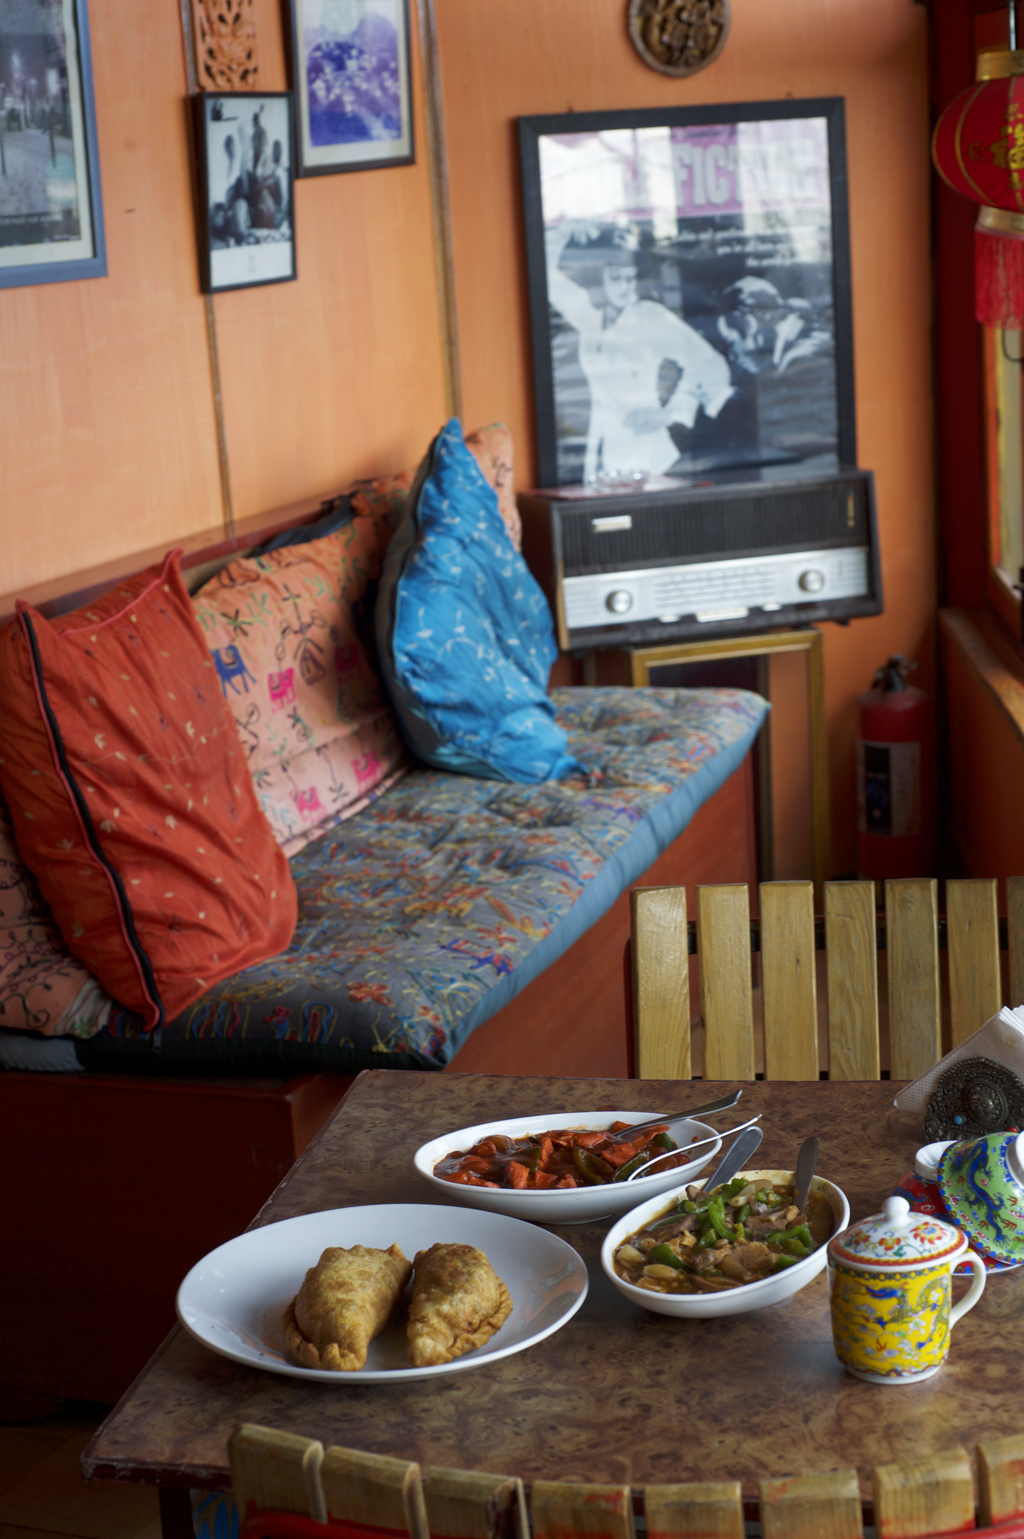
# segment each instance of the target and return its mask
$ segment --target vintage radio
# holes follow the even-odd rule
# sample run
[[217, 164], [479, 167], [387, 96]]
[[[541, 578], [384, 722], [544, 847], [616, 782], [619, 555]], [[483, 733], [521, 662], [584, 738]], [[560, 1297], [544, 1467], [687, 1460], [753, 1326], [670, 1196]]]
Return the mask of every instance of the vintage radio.
[[518, 499], [523, 522], [523, 554], [551, 601], [562, 649], [651, 645], [708, 636], [742, 633], [878, 614], [883, 607], [872, 472], [854, 469], [810, 476], [773, 470], [756, 479], [749, 470], [712, 474], [665, 491], [590, 495], [576, 488], [527, 493]]

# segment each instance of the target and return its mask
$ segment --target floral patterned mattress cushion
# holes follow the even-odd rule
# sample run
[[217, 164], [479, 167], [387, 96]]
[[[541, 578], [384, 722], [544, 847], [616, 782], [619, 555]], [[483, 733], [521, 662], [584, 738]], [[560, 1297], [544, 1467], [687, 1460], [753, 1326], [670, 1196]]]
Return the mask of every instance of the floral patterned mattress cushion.
[[363, 1067], [443, 1067], [467, 1036], [582, 933], [685, 827], [693, 813], [739, 764], [755, 738], [768, 705], [758, 696], [741, 690], [557, 689], [553, 697], [573, 753], [589, 773], [538, 785], [508, 784], [417, 768], [378, 800], [304, 849], [291, 863], [299, 897], [299, 922], [290, 949], [219, 984], [151, 1040], [136, 1017], [115, 1008], [102, 1031], [76, 1049], [87, 1066], [145, 1068], [144, 1058], [159, 1054], [165, 1069], [202, 1059], [238, 1067], [249, 1061], [354, 1072]]

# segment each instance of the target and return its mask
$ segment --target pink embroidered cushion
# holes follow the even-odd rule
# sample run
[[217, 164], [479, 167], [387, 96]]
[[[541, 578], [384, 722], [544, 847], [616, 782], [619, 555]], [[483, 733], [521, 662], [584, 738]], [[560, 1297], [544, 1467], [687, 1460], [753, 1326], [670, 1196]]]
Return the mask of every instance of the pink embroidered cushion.
[[385, 528], [388, 539], [393, 531], [416, 475], [416, 469], [409, 469], [390, 476], [358, 482], [352, 490], [352, 505], [357, 516], [369, 516], [383, 522], [378, 526]]
[[18, 850], [33, 874], [66, 943], [111, 997], [159, 1027], [223, 977], [284, 950], [295, 931], [297, 900], [290, 870], [260, 810], [238, 737], [173, 553], [163, 565], [135, 576], [86, 608], [53, 621], [22, 605], [16, 622], [0, 633], [0, 781], [12, 818]]
[[372, 629], [372, 601], [393, 522], [393, 506], [381, 498], [365, 513], [326, 537], [230, 563], [194, 596], [195, 610], [213, 657], [224, 701], [234, 718], [261, 806], [283, 850], [291, 857], [314, 838], [367, 805], [404, 775], [409, 763], [390, 704], [362, 640], [358, 616], [364, 607]]
[[512, 437], [508, 428], [503, 423], [497, 422], [479, 429], [465, 437], [465, 443], [474, 457], [484, 477], [496, 492], [500, 511], [515, 549], [521, 551], [521, 523], [516, 502], [514, 487]]
[[0, 798], [0, 1028], [33, 1030], [47, 1036], [60, 1034], [91, 1035], [103, 1023], [97, 1010], [88, 1015], [88, 1026], [72, 1008], [92, 981], [89, 971], [69, 953], [17, 851], [6, 804]]
[[[505, 424], [497, 422], [476, 430], [465, 437], [465, 442], [476, 460], [484, 477], [496, 492], [500, 511], [515, 549], [521, 551], [521, 524], [514, 491], [512, 436]], [[407, 470], [392, 476], [357, 483], [352, 494], [353, 506], [358, 514], [373, 514], [390, 520], [389, 533], [393, 530], [416, 475], [416, 470]]]

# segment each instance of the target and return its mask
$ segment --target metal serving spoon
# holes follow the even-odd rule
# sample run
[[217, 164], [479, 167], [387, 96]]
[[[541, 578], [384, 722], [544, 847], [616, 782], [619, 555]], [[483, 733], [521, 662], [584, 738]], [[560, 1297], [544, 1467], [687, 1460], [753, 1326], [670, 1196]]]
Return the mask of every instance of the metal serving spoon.
[[636, 1124], [632, 1124], [616, 1133], [608, 1134], [609, 1139], [613, 1141], [627, 1141], [637, 1133], [664, 1123], [694, 1118], [730, 1108], [736, 1104], [743, 1093], [741, 1088], [717, 1100], [680, 1112], [651, 1118]]
[[801, 1146], [796, 1164], [794, 1205], [803, 1213], [818, 1159], [818, 1138], [813, 1136], [806, 1139]]
[[760, 1145], [763, 1137], [763, 1131], [760, 1127], [750, 1126], [740, 1132], [712, 1175], [703, 1181], [703, 1190], [709, 1192], [731, 1181]]
[[[711, 1138], [703, 1139], [675, 1150], [667, 1150], [663, 1153], [654, 1157], [627, 1177], [623, 1184], [627, 1184], [650, 1173], [650, 1168], [661, 1160], [680, 1153], [688, 1154], [692, 1150], [714, 1143], [719, 1138], [725, 1138], [735, 1133], [742, 1134], [755, 1128], [755, 1124], [760, 1121], [762, 1114], [759, 1113], [748, 1121], [733, 1128], [725, 1130]], [[763, 1133], [757, 1128], [758, 1137], [753, 1147], [760, 1143]], [[735, 1143], [729, 1153], [737, 1147]]]

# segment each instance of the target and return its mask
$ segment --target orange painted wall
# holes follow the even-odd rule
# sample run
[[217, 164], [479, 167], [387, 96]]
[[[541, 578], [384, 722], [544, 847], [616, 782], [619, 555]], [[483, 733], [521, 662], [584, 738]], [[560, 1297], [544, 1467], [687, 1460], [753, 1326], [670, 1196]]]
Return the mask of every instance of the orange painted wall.
[[790, 0], [785, 6], [758, 0], [732, 0], [733, 29], [721, 60], [687, 81], [672, 81], [644, 67], [624, 32], [625, 0], [436, 0], [445, 98], [465, 418], [473, 422], [501, 417], [512, 427], [518, 450], [517, 481], [524, 486], [534, 477], [529, 342], [514, 119], [526, 114], [829, 95], [845, 96], [849, 161], [859, 459], [877, 475], [886, 614], [845, 628], [825, 626], [833, 811], [833, 870], [843, 872], [855, 866], [854, 772], [855, 698], [890, 651], [919, 657], [925, 688], [933, 683], [935, 580], [931, 447], [929, 252], [929, 140], [925, 10], [890, 0]]
[[[436, 0], [446, 114], [465, 419], [470, 426], [502, 416], [516, 434], [520, 486], [533, 480], [530, 366], [514, 123], [524, 113], [828, 94], [847, 98], [860, 460], [877, 471], [887, 611], [876, 620], [825, 629], [833, 800], [833, 868], [852, 869], [854, 699], [890, 650], [919, 656], [926, 688], [932, 679], [934, 608], [928, 267], [928, 134], [924, 8], [887, 0], [733, 0], [733, 31], [721, 61], [687, 82], [668, 81], [642, 66], [624, 36], [624, 0]], [[170, 0], [147, 6], [145, 28], [131, 0], [92, 0], [91, 17], [110, 274], [107, 279], [0, 291], [0, 588], [7, 593], [219, 525], [222, 506], [203, 299], [198, 293], [179, 7]], [[239, 518], [373, 474], [416, 463], [445, 410], [421, 72], [414, 26], [416, 166], [305, 180], [296, 187], [299, 281], [219, 296], [214, 300], [234, 512]], [[257, 0], [262, 76], [267, 89], [285, 84], [281, 22], [276, 0]]]
[[[109, 277], [0, 291], [0, 591], [5, 594], [220, 525], [223, 513], [204, 301], [199, 294], [185, 107], [186, 77], [179, 5], [170, 0], [139, 7], [130, 0], [92, 0], [90, 11]], [[353, 478], [416, 464], [445, 413], [421, 72], [413, 35], [417, 162], [412, 166], [305, 180], [296, 186], [298, 281], [214, 298], [234, 514], [242, 517], [341, 486]], [[271, 90], [285, 85], [281, 16], [276, 0], [257, 0], [262, 85]]]

